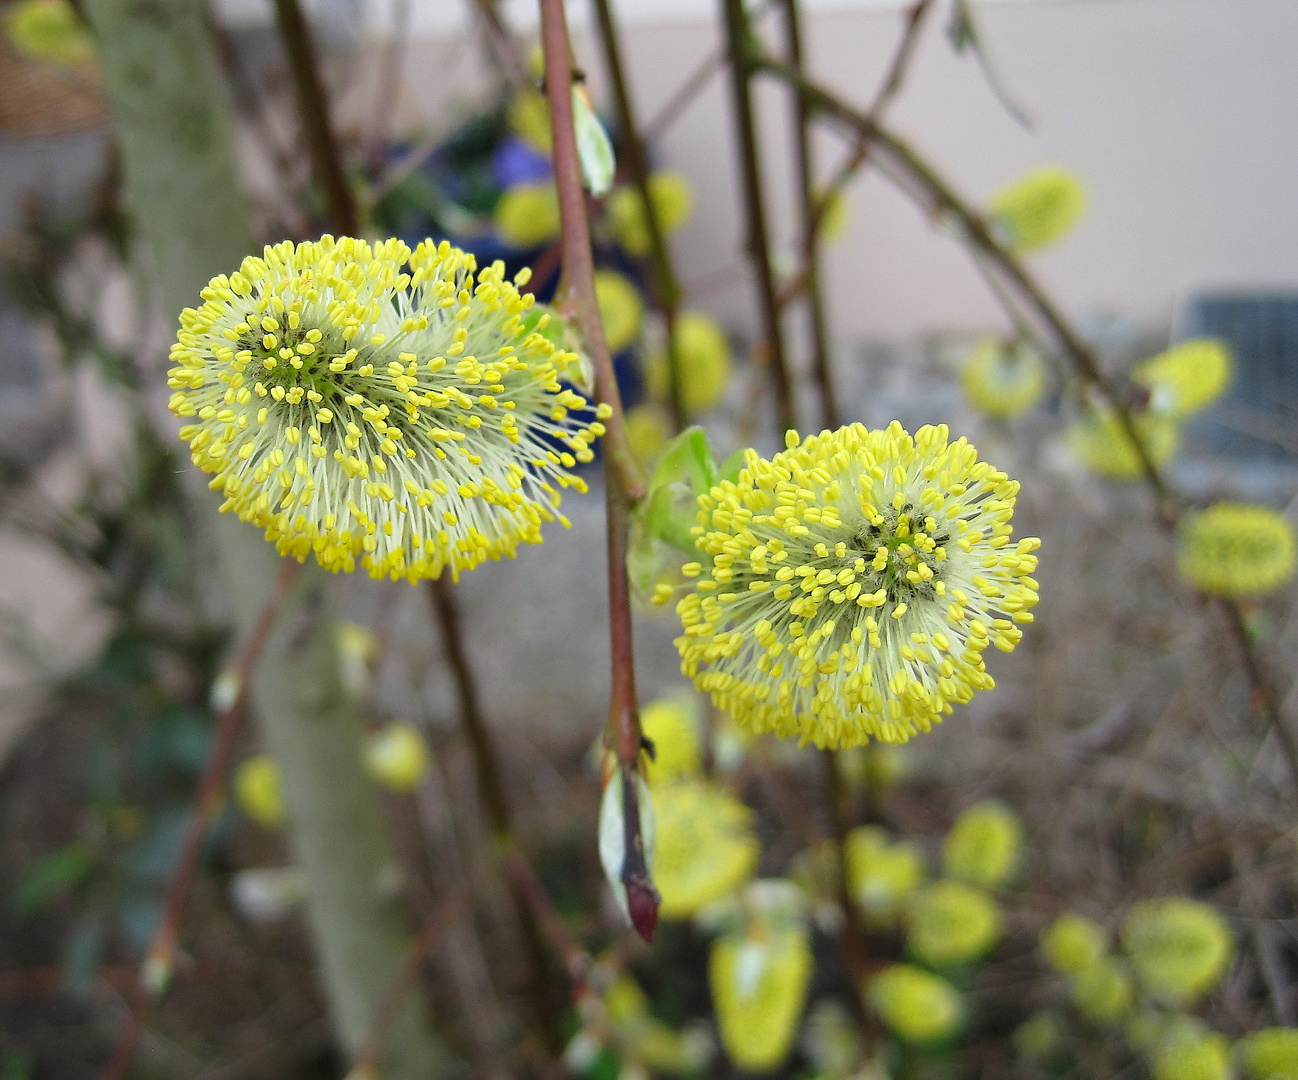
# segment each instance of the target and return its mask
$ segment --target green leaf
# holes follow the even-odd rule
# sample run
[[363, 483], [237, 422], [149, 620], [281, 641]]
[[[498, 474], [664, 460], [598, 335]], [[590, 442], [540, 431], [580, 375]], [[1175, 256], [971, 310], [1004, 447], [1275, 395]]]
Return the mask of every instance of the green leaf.
[[684, 430], [667, 445], [660, 457], [651, 481], [651, 490], [661, 485], [674, 483], [687, 477], [695, 494], [707, 494], [717, 482], [718, 472], [704, 428], [692, 425]]
[[603, 126], [594, 112], [584, 86], [575, 85], [571, 88], [576, 140], [583, 182], [588, 191], [597, 198], [606, 195], [611, 189], [616, 168], [616, 160], [611, 142]]
[[18, 884], [13, 895], [13, 906], [22, 917], [30, 916], [44, 908], [60, 893], [76, 886], [89, 874], [94, 864], [94, 853], [90, 845], [83, 842], [74, 842], [39, 859]]
[[719, 467], [719, 480], [735, 482], [744, 464], [746, 450], [740, 449], [731, 454]]
[[682, 484], [674, 483], [653, 489], [644, 512], [645, 530], [650, 537], [660, 540], [688, 552], [694, 551], [694, 537], [690, 531], [695, 522], [695, 502], [688, 487]]

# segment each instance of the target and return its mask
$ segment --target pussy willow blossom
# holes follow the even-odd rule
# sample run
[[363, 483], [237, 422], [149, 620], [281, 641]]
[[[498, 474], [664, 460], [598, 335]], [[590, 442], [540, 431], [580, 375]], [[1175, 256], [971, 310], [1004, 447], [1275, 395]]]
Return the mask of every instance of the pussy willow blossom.
[[753, 731], [792, 735], [825, 748], [851, 746], [876, 738], [901, 743], [994, 684], [981, 655], [990, 644], [1011, 652], [1037, 600], [1035, 537], [1011, 542], [1011, 520], [1019, 485], [982, 460], [964, 438], [950, 443], [946, 426], [921, 428], [913, 438], [895, 422], [885, 430], [870, 431], [858, 424], [799, 439], [788, 432], [786, 450], [765, 461], [750, 449], [740, 474], [700, 497], [696, 545], [706, 558], [682, 567], [696, 585], [676, 606], [685, 632], [676, 642], [684, 671], [722, 709]]
[[509, 283], [499, 261], [478, 272], [473, 255], [425, 240], [413, 251], [397, 239], [377, 243], [326, 236], [317, 242], [281, 243], [208, 284], [200, 307], [183, 311], [170, 374], [172, 412], [194, 420], [180, 429], [199, 468], [216, 475], [209, 485], [227, 496], [221, 508], [263, 528], [281, 553], [303, 559], [312, 554], [326, 569], [352, 571], [358, 561], [374, 577], [436, 578], [449, 566], [453, 575], [541, 540], [541, 524], [558, 519], [562, 488], [587, 488], [569, 469], [593, 457], [591, 447], [604, 425], [574, 416], [587, 402], [559, 380], [579, 367], [577, 355], [558, 348], [541, 334], [546, 316], [527, 317], [533, 297], [519, 294], [528, 270]]

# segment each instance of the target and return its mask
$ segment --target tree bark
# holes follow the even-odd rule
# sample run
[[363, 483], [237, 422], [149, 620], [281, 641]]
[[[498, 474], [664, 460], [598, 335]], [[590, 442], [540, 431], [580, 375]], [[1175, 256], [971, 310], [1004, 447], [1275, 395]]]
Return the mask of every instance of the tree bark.
[[[411, 943], [393, 898], [395, 859], [384, 828], [379, 792], [363, 774], [359, 718], [341, 691], [334, 641], [334, 615], [328, 576], [312, 564], [299, 574], [254, 675], [251, 697], [263, 738], [281, 770], [292, 852], [309, 879], [308, 914], [321, 976], [340, 1044], [349, 1055], [361, 1048], [375, 1012]], [[210, 277], [234, 271], [255, 247], [235, 161], [232, 123], [202, 4], [195, 0], [86, 0], [84, 7], [95, 33], [121, 154], [126, 199], [151, 264], [160, 308], [172, 326], [183, 307], [196, 305]], [[214, 526], [226, 597], [236, 625], [246, 636], [273, 587], [279, 558], [255, 528], [224, 515]], [[424, 996], [413, 994], [393, 1028], [384, 1063], [384, 1076], [399, 1080], [426, 1080], [444, 1072], [448, 1057], [430, 1029]], [[210, 520], [217, 518], [215, 498], [195, 475], [196, 500]]]

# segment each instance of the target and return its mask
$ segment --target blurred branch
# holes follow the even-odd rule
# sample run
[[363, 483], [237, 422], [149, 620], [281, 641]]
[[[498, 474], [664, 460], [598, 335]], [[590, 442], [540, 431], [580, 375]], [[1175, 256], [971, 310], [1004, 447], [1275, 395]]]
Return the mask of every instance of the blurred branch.
[[491, 58], [502, 78], [515, 90], [528, 86], [531, 81], [513, 39], [504, 23], [495, 0], [470, 0], [471, 5], [479, 14], [488, 43]]
[[404, 1002], [419, 978], [421, 963], [434, 952], [453, 923], [460, 917], [480, 885], [479, 877], [475, 874], [460, 883], [430, 914], [410, 944], [407, 953], [374, 1015], [371, 1027], [353, 1061], [347, 1080], [359, 1080], [378, 1077], [384, 1045]]
[[551, 115], [555, 180], [559, 198], [564, 276], [556, 299], [561, 309], [574, 310], [577, 325], [594, 360], [597, 397], [610, 413], [602, 446], [605, 462], [612, 688], [605, 744], [617, 755], [624, 790], [625, 858], [622, 876], [636, 930], [651, 939], [659, 900], [646, 865], [638, 813], [638, 786], [642, 741], [635, 687], [630, 600], [626, 563], [630, 506], [642, 498], [647, 488], [642, 468], [626, 438], [618, 387], [595, 296], [593, 259], [574, 128], [571, 58], [563, 0], [540, 0], [547, 96]]
[[[464, 644], [464, 632], [451, 584], [444, 576], [428, 582], [428, 591], [442, 635], [444, 649], [459, 699], [461, 721], [474, 759], [478, 789], [492, 833], [493, 846], [506, 852], [517, 851], [517, 841], [508, 801], [505, 795], [500, 757], [482, 710], [476, 681]], [[532, 910], [511, 877], [507, 877], [518, 923], [523, 936], [537, 1021], [542, 1027], [542, 1035], [547, 1036], [555, 1018], [546, 985], [545, 950]]]
[[[826, 201], [818, 198], [815, 188], [815, 173], [811, 145], [811, 111], [800, 90], [795, 90], [794, 130], [797, 164], [802, 255], [805, 277], [803, 293], [807, 302], [812, 371], [820, 393], [822, 422], [826, 428], [835, 429], [839, 426], [838, 406], [831, 365], [820, 274], [820, 226]], [[800, 74], [803, 70], [802, 30], [798, 0], [781, 0], [787, 62]]]
[[355, 236], [359, 230], [356, 206], [343, 169], [328, 113], [328, 100], [319, 72], [308, 26], [297, 0], [274, 0], [277, 22], [295, 87], [301, 119], [313, 170], [323, 190], [332, 227], [342, 235]]
[[758, 69], [761, 47], [754, 35], [743, 0], [721, 0], [731, 72], [732, 104], [738, 138], [749, 257], [757, 280], [765, 353], [773, 376], [776, 395], [777, 421], [781, 434], [798, 427], [793, 388], [783, 343], [779, 305], [772, 266], [769, 233], [763, 199], [763, 183], [752, 100], [751, 79]]
[[666, 322], [668, 353], [668, 394], [674, 429], [679, 431], [686, 425], [686, 417], [682, 394], [682, 372], [677, 329], [677, 321], [681, 299], [681, 289], [671, 260], [657, 206], [652, 198], [644, 144], [638, 133], [622, 59], [620, 47], [609, 0], [594, 0], [599, 31], [618, 116], [618, 151], [640, 196], [650, 242], [649, 256], [653, 274], [654, 294]]
[[232, 699], [216, 716], [214, 743], [203, 772], [165, 899], [162, 918], [129, 999], [129, 1014], [103, 1076], [105, 1080], [123, 1080], [137, 1046], [151, 999], [163, 991], [172, 971], [181, 918], [189, 898], [204, 837], [222, 799], [225, 782], [241, 721], [247, 710], [250, 682], [284, 601], [301, 567], [295, 560], [283, 560], [273, 593], [267, 600], [228, 677], [236, 688]]
[[[643, 137], [646, 145], [651, 145], [664, 135], [670, 126], [697, 96], [726, 61], [727, 47], [724, 42], [708, 53], [646, 126]], [[766, 14], [774, 0], [760, 0], [750, 11], [750, 20], [758, 21]]]
[[[916, 0], [907, 13], [904, 31], [884, 79], [867, 115], [878, 120], [902, 88], [917, 46], [925, 19], [933, 4], [933, 0]], [[841, 195], [846, 186], [869, 161], [870, 141], [862, 137], [815, 199], [810, 228], [803, 233], [818, 236], [826, 212]], [[783, 308], [805, 290], [811, 273], [811, 263], [804, 249], [802, 266], [780, 287], [779, 302]], [[801, 73], [801, 64], [793, 64], [795, 68]]]

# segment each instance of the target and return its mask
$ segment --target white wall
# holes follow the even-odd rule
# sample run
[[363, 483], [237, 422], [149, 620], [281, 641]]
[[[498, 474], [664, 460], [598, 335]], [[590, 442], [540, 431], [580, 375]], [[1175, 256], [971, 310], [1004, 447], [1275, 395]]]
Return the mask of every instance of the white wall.
[[[929, 28], [904, 95], [891, 113], [891, 123], [942, 168], [965, 194], [979, 200], [1035, 163], [1056, 161], [1080, 172], [1090, 189], [1090, 212], [1071, 240], [1036, 260], [1045, 279], [1074, 313], [1102, 307], [1125, 311], [1155, 325], [1166, 322], [1184, 291], [1210, 285], [1298, 287], [1298, 66], [1291, 57], [1298, 34], [1296, 0], [1040, 0], [979, 5], [980, 20], [1005, 82], [1036, 118], [1034, 129], [1026, 132], [996, 103], [973, 60], [954, 56], [942, 33], [946, 7]], [[876, 175], [852, 188], [850, 231], [828, 257], [830, 314], [837, 335], [899, 337], [927, 329], [958, 329], [997, 325], [998, 313], [961, 253]], [[713, 280], [699, 303], [740, 324], [754, 316], [744, 281], [725, 292], [716, 290], [717, 273], [741, 261], [728, 85], [718, 76], [671, 130], [660, 147], [660, 162], [689, 174], [696, 186], [698, 214], [674, 245], [686, 281]], [[810, 19], [809, 56], [815, 74], [860, 103], [870, 100], [898, 35], [900, 13], [865, 1], [866, 9], [818, 12]], [[716, 43], [711, 0], [692, 0], [697, 15], [673, 21], [631, 21], [625, 42], [639, 115], [650, 117]], [[461, 43], [439, 39], [414, 50], [406, 120], [457, 90], [464, 101], [473, 85]], [[772, 86], [761, 94], [766, 166], [778, 202], [785, 202], [791, 176], [783, 95]], [[598, 83], [601, 66], [593, 42], [579, 33], [577, 49]], [[827, 139], [820, 151], [827, 172], [841, 146]]]

